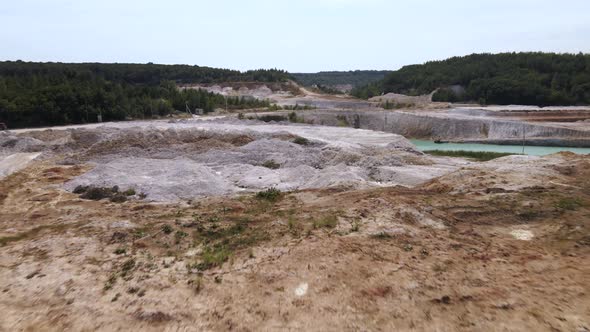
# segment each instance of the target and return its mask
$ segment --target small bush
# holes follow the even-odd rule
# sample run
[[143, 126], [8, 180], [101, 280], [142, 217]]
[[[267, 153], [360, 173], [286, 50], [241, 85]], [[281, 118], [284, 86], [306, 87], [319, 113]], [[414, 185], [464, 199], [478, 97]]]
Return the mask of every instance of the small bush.
[[127, 196], [131, 196], [135, 194], [135, 190], [131, 189], [124, 192], [120, 192], [118, 186], [114, 186], [109, 188], [104, 187], [84, 186], [79, 185], [72, 192], [76, 194], [79, 194], [82, 199], [96, 200], [109, 199], [111, 202], [120, 203], [127, 201]]
[[121, 267], [121, 269], [122, 275], [126, 275], [134, 269], [136, 265], [136, 263], [135, 259], [131, 258], [126, 261], [125, 261]]
[[303, 137], [298, 137], [293, 140], [293, 143], [300, 145], [306, 146], [311, 144], [311, 142], [307, 139]]
[[583, 206], [582, 201], [576, 198], [561, 198], [555, 205], [556, 208], [561, 210], [572, 211], [578, 209], [579, 207]]
[[81, 194], [86, 192], [89, 188], [90, 187], [86, 186], [78, 185], [73, 191], [74, 194]]
[[202, 261], [196, 265], [196, 268], [201, 271], [209, 269], [220, 266], [228, 260], [231, 254], [231, 252], [226, 248], [222, 246], [217, 246], [212, 248], [208, 247], [205, 248], [201, 257]]
[[122, 203], [126, 201], [127, 201], [127, 196], [123, 195], [125, 194], [118, 193], [114, 195], [110, 198], [111, 203], [112, 202], [117, 203]]
[[318, 219], [314, 220], [313, 225], [315, 229], [322, 228], [334, 228], [338, 225], [338, 221], [337, 216], [333, 215], [328, 215]]
[[112, 289], [112, 288], [116, 283], [117, 279], [117, 275], [116, 274], [112, 274], [109, 278], [105, 283], [104, 287], [102, 288], [106, 291]]
[[168, 225], [164, 225], [162, 228], [162, 231], [166, 234], [170, 234], [174, 231], [173, 230], [172, 226]]
[[195, 293], [198, 294], [202, 290], [203, 286], [203, 278], [200, 276], [197, 277], [197, 278], [190, 280], [187, 282], [189, 286], [191, 286]]
[[122, 193], [126, 196], [132, 196], [136, 194], [136, 191], [134, 189], [130, 188], [131, 189], [128, 189], [124, 192]]
[[175, 239], [177, 244], [179, 244], [182, 239], [188, 236], [188, 233], [180, 230], [175, 233]]
[[357, 221], [353, 221], [351, 225], [351, 230], [349, 231], [354, 232], [358, 232], [360, 228], [360, 221], [356, 220]]
[[126, 249], [124, 248], [118, 248], [113, 252], [117, 255], [121, 255], [126, 253]]
[[392, 239], [393, 237], [394, 236], [386, 232], [378, 232], [380, 233], [372, 234], [371, 233], [370, 237], [375, 239], [384, 240]]
[[283, 193], [279, 190], [273, 187], [263, 191], [259, 192], [256, 194], [256, 198], [263, 200], [272, 201], [272, 202], [276, 201], [281, 198], [282, 194]]
[[278, 169], [280, 168], [280, 164], [277, 163], [273, 160], [268, 160], [262, 164], [262, 166], [271, 169]]

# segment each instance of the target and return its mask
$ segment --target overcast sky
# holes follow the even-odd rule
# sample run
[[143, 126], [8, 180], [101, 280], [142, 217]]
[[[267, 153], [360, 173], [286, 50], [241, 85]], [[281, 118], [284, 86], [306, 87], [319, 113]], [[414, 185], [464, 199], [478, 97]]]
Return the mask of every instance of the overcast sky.
[[590, 0], [406, 0], [402, 1], [382, 0], [169, 0], [162, 1], [146, 0], [4, 0], [0, 8], [0, 60], [80, 62], [116, 62], [186, 64], [238, 69], [279, 68], [295, 72], [313, 72], [325, 70], [396, 69], [404, 65], [471, 53], [517, 51], [590, 52]]

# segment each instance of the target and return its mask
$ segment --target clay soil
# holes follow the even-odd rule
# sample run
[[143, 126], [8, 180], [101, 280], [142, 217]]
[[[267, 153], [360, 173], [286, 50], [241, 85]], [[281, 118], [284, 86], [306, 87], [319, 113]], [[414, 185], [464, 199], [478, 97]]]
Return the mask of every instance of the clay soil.
[[564, 154], [563, 163], [554, 166], [560, 179], [515, 190], [504, 190], [502, 184], [511, 180], [490, 170], [471, 175], [465, 182], [444, 176], [412, 189], [398, 187], [364, 190], [311, 190], [263, 196], [252, 195], [164, 204], [129, 201], [122, 203], [84, 200], [60, 188], [64, 182], [87, 171], [90, 167], [58, 165], [47, 159], [0, 180], [0, 331], [80, 331], [109, 330], [173, 331], [272, 330], [341, 331], [588, 331], [590, 327], [590, 159]]

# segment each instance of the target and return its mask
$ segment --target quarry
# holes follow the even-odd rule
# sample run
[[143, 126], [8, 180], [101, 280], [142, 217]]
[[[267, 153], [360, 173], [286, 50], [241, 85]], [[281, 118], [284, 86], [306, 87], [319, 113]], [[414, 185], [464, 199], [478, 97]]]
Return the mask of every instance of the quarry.
[[0, 330], [218, 330], [381, 330], [502, 331], [509, 327], [518, 330], [587, 331], [590, 327], [588, 263], [590, 256], [590, 157], [566, 151], [545, 156], [511, 155], [487, 161], [432, 155], [419, 150], [408, 138], [418, 139], [505, 144], [525, 144], [582, 148], [590, 146], [590, 128], [587, 108], [480, 107], [431, 103], [394, 110], [382, 109], [380, 101], [364, 101], [307, 92], [298, 97], [262, 88], [207, 87], [215, 92], [248, 95], [254, 98], [274, 98], [279, 105], [309, 105], [306, 110], [225, 113], [207, 116], [0, 131], [0, 278], [2, 285]]

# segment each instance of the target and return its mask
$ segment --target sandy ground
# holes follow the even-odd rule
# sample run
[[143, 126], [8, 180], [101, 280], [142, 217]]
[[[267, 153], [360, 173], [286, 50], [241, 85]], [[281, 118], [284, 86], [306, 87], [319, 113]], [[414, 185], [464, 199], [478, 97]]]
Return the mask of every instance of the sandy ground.
[[[422, 156], [397, 135], [344, 128], [223, 121], [200, 124], [189, 122], [157, 122], [137, 131], [138, 123], [123, 123], [95, 128], [28, 132], [3, 138], [3, 155], [17, 153], [43, 153], [20, 169], [0, 179], [0, 331], [259, 331], [590, 331], [590, 265], [590, 157], [565, 153], [544, 157], [511, 156], [480, 164], [465, 160]], [[350, 180], [348, 170], [365, 169], [369, 180], [387, 174], [391, 183], [386, 186], [322, 185], [271, 195], [258, 195], [254, 185], [246, 192], [153, 202], [133, 194], [123, 203], [83, 199], [67, 185], [111, 163], [123, 163], [112, 180], [138, 182], [140, 176], [151, 176], [164, 192], [196, 187], [195, 192], [208, 187], [188, 179], [212, 180], [217, 166], [233, 163], [261, 170], [256, 164], [272, 156], [280, 165], [278, 171], [316, 163], [320, 174], [333, 167], [343, 167], [328, 178]], [[159, 163], [154, 172], [166, 175], [162, 179], [139, 171], [152, 162]], [[181, 168], [183, 159], [214, 170]], [[292, 142], [302, 136], [313, 143], [302, 146]], [[247, 178], [237, 171], [228, 185]], [[137, 164], [125, 164], [121, 156], [133, 159]], [[264, 166], [265, 176], [277, 171]]]
[[[1, 181], [0, 266], [2, 331], [159, 330], [201, 331], [206, 330], [303, 330], [326, 331], [356, 330], [523, 331], [586, 331], [590, 326], [590, 305], [588, 277], [590, 204], [589, 159], [569, 155], [541, 158], [541, 166], [515, 174], [493, 170], [500, 161], [470, 166], [413, 189], [387, 188], [364, 190], [308, 190], [289, 193], [272, 203], [249, 195], [232, 198], [213, 198], [186, 203], [152, 204], [132, 200], [121, 204], [83, 200], [60, 189], [63, 183], [88, 170], [83, 166], [58, 166], [49, 161], [37, 162]], [[525, 170], [531, 159], [518, 167]]]

